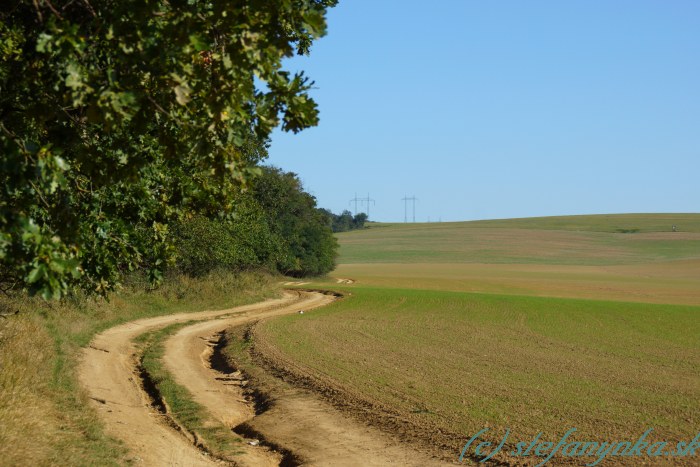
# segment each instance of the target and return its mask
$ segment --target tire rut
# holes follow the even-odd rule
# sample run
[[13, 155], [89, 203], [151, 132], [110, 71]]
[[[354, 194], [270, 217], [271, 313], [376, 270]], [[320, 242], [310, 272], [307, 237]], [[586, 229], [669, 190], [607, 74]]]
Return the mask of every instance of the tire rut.
[[[229, 364], [223, 355], [226, 329], [285, 314], [312, 310], [332, 302], [336, 297], [332, 294], [315, 291], [286, 291], [283, 298], [227, 310], [171, 315], [134, 321], [103, 331], [84, 349], [78, 377], [104, 422], [107, 434], [122, 440], [132, 455], [131, 461], [146, 465], [191, 466], [234, 465], [255, 467], [312, 465], [365, 466], [399, 465], [418, 466], [443, 465], [380, 431], [352, 420], [310, 392], [291, 387], [270, 394], [253, 387], [245, 374]], [[207, 410], [212, 420], [232, 430], [232, 436], [245, 438], [234, 463], [218, 459], [211, 455], [195, 433], [189, 433], [168, 415], [167, 401], [163, 401], [143, 368], [133, 339], [141, 334], [186, 321], [197, 321], [178, 330], [164, 341], [163, 365], [177, 383], [187, 389], [195, 401]]]
[[90, 345], [83, 349], [78, 372], [78, 378], [92, 405], [104, 423], [106, 434], [122, 441], [131, 454], [127, 461], [140, 463], [144, 465], [193, 466], [206, 466], [230, 464], [214, 458], [198, 446], [199, 442], [174, 426], [172, 420], [163, 415], [163, 408], [167, 413], [167, 404], [157, 401], [159, 396], [149, 391], [148, 379], [142, 379], [143, 370], [134, 340], [139, 335], [165, 327], [172, 324], [195, 320], [201, 321], [221, 318], [225, 316], [238, 316], [244, 319], [254, 319], [258, 313], [274, 310], [299, 300], [299, 294], [286, 292], [284, 298], [267, 300], [263, 302], [225, 310], [184, 313], [142, 319], [122, 324], [106, 330], [94, 337]]

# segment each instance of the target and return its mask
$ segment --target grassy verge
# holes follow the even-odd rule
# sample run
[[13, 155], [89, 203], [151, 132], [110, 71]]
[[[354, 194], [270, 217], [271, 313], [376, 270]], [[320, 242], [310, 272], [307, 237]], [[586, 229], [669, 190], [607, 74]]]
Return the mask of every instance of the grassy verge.
[[135, 340], [140, 344], [142, 351], [142, 365], [163, 401], [167, 404], [168, 415], [188, 432], [194, 435], [197, 444], [215, 457], [230, 460], [235, 460], [235, 455], [240, 452], [241, 439], [233, 434], [231, 430], [217, 422], [213, 418], [204, 407], [194, 401], [192, 395], [187, 389], [176, 383], [173, 377], [165, 368], [162, 361], [164, 350], [164, 341], [178, 330], [192, 322], [175, 324], [159, 330], [141, 335]]
[[77, 382], [75, 372], [81, 347], [86, 346], [96, 333], [120, 323], [140, 318], [178, 312], [220, 309], [261, 300], [277, 293], [276, 278], [260, 273], [216, 273], [200, 279], [173, 278], [157, 291], [147, 292], [134, 283], [108, 299], [77, 298], [59, 303], [50, 303], [24, 297], [0, 297], [0, 311], [20, 313], [0, 319], [0, 436], [0, 458], [5, 465], [120, 465], [128, 462], [126, 450], [116, 441], [104, 435], [100, 421], [89, 405]]

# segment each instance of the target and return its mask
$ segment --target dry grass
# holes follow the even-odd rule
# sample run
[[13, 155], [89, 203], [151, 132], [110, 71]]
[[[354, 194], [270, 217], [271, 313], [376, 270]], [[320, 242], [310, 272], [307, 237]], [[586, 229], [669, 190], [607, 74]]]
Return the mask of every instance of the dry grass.
[[37, 465], [51, 453], [51, 444], [56, 441], [59, 427], [56, 421], [55, 409], [48, 398], [50, 382], [46, 375], [52, 367], [53, 349], [51, 345], [37, 345], [50, 343], [51, 339], [46, 330], [37, 320], [24, 316], [0, 321], [0, 421], [0, 458], [4, 465]]
[[20, 313], [0, 320], [0, 465], [122, 465], [128, 462], [127, 454], [119, 442], [104, 436], [100, 420], [87, 403], [86, 396], [77, 385], [75, 370], [81, 346], [86, 346], [97, 332], [117, 324], [139, 318], [177, 312], [224, 308], [259, 300], [277, 293], [276, 279], [268, 275], [249, 273], [243, 274], [217, 273], [201, 279], [173, 278], [162, 288], [153, 292], [144, 292], [136, 282], [109, 300], [80, 298], [58, 304], [48, 304], [40, 300], [23, 297], [0, 298], [0, 309], [13, 310], [19, 309]]
[[[360, 285], [420, 289], [581, 298], [643, 302], [696, 305], [700, 303], [700, 260], [683, 260], [679, 261], [644, 264], [603, 266], [521, 264], [423, 263], [408, 264], [386, 263], [340, 264], [334, 273], [337, 277], [352, 278]], [[331, 287], [332, 282], [319, 283]]]

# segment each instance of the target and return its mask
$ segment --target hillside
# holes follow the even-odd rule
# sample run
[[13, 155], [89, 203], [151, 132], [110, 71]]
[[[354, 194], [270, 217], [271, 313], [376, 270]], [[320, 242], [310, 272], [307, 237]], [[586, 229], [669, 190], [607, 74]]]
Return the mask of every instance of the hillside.
[[[468, 263], [517, 264], [592, 265], [609, 265], [632, 264], [700, 258], [700, 214], [620, 214], [509, 219], [462, 222], [405, 224], [397, 223], [372, 223], [368, 229], [338, 234], [341, 264], [366, 263]], [[677, 231], [671, 231], [675, 224]]]

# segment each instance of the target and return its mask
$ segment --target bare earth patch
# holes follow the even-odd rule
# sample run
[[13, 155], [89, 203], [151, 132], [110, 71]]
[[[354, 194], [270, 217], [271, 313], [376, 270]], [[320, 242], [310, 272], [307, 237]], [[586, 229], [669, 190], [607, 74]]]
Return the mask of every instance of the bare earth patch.
[[213, 365], [212, 354], [217, 335], [230, 326], [238, 326], [265, 318], [309, 310], [333, 301], [331, 296], [315, 292], [286, 293], [284, 298], [227, 310], [173, 315], [135, 321], [109, 329], [97, 336], [85, 350], [79, 372], [80, 381], [87, 390], [103, 420], [110, 435], [123, 440], [133, 454], [133, 460], [144, 465], [219, 465], [228, 463], [211, 457], [196, 447], [196, 436], [174, 429], [171, 421], [152, 408], [138, 377], [138, 358], [133, 340], [136, 336], [175, 323], [196, 320], [202, 322], [184, 327], [166, 341], [164, 364], [177, 383], [187, 388], [197, 402], [206, 408], [215, 422], [232, 428], [232, 437], [247, 436], [234, 465], [258, 466], [281, 465], [404, 465], [427, 466], [441, 463], [379, 431], [347, 417], [309, 392], [289, 387], [272, 395], [273, 401], [264, 413], [257, 415], [255, 405], [245, 389], [247, 382], [238, 374], [223, 374]]

